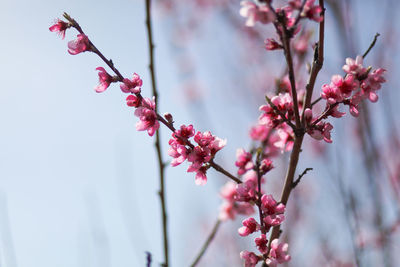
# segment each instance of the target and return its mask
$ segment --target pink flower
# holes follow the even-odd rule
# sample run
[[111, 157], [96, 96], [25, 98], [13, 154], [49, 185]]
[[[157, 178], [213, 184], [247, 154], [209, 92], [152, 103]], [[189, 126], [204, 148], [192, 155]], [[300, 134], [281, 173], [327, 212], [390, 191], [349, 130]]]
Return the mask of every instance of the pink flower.
[[235, 196], [237, 195], [236, 190], [236, 188], [237, 184], [232, 181], [228, 181], [221, 189], [220, 194], [220, 196], [224, 199], [232, 202], [235, 201]]
[[274, 168], [274, 167], [271, 160], [269, 159], [263, 159], [261, 162], [260, 167], [260, 171], [262, 175], [266, 174], [268, 172]]
[[304, 17], [306, 17], [317, 22], [321, 22], [323, 19], [323, 17], [321, 15], [322, 8], [318, 5], [314, 5], [315, 0], [307, 0], [307, 1], [304, 6], [303, 10], [301, 14]]
[[133, 94], [129, 95], [128, 95], [126, 99], [127, 105], [131, 107], [139, 107], [141, 104], [141, 98], [140, 98], [135, 95], [131, 95]]
[[190, 172], [196, 171], [201, 168], [201, 166], [205, 163], [209, 162], [211, 159], [211, 155], [210, 150], [206, 147], [195, 146], [188, 156], [188, 161], [192, 163], [189, 167], [187, 171]]
[[245, 260], [245, 267], [255, 267], [257, 264], [259, 260], [258, 256], [252, 252], [246, 251], [241, 251], [240, 253], [240, 257]]
[[186, 160], [188, 154], [188, 150], [186, 149], [185, 145], [180, 144], [176, 139], [172, 138], [169, 141], [169, 143], [170, 147], [168, 151], [168, 155], [174, 158], [171, 162], [171, 166], [173, 166], [174, 167], [179, 165]]
[[132, 80], [128, 79], [127, 78], [123, 79], [123, 83], [120, 86], [122, 92], [127, 93], [132, 93], [137, 94], [141, 92], [142, 80], [138, 74], [134, 72]]
[[226, 139], [222, 139], [218, 137], [214, 136], [214, 140], [212, 141], [211, 142], [208, 146], [211, 152], [211, 155], [214, 156], [215, 156], [216, 152], [217, 152], [222, 149], [226, 145], [227, 141]]
[[236, 200], [239, 201], [243, 201], [248, 202], [257, 200], [256, 199], [257, 186], [258, 184], [257, 174], [254, 170], [250, 170], [252, 171], [247, 172], [244, 177], [244, 182], [236, 186], [236, 193], [237, 191]]
[[242, 236], [247, 236], [259, 230], [260, 230], [260, 226], [256, 221], [254, 218], [249, 218], [242, 221], [243, 227], [239, 228], [238, 231], [239, 235]]
[[384, 79], [383, 75], [386, 70], [381, 68], [380, 68], [376, 70], [375, 70], [371, 73], [369, 73], [366, 79], [362, 81], [361, 86], [362, 92], [365, 98], [367, 98], [372, 102], [377, 102], [378, 98], [377, 94], [374, 92], [381, 88], [381, 84], [387, 81]]
[[64, 39], [65, 37], [66, 30], [70, 27], [68, 23], [63, 21], [59, 19], [57, 19], [54, 25], [53, 25], [48, 29], [52, 32], [56, 32], [58, 34]]
[[207, 177], [206, 174], [207, 168], [205, 167], [201, 167], [200, 169], [196, 170], [195, 183], [197, 185], [205, 185], [207, 181]]
[[278, 225], [282, 223], [284, 219], [285, 218], [283, 214], [285, 210], [285, 205], [281, 203], [278, 204], [271, 195], [264, 195], [261, 197], [262, 207], [261, 205], [262, 210], [264, 213], [264, 219], [265, 225], [268, 231], [270, 227]]
[[281, 149], [282, 152], [292, 150], [294, 143], [294, 137], [292, 136], [292, 132], [291, 128], [287, 127], [282, 128], [278, 129], [277, 133], [279, 138], [275, 143], [274, 141], [274, 146]]
[[238, 175], [242, 175], [243, 174], [254, 167], [254, 165], [252, 161], [252, 157], [251, 153], [246, 152], [243, 148], [239, 148], [241, 149], [237, 149], [236, 154], [237, 160], [235, 163], [235, 164], [238, 168], [239, 166]]
[[97, 93], [100, 93], [105, 91], [113, 81], [113, 77], [107, 73], [105, 69], [103, 67], [99, 67], [95, 69], [99, 71], [98, 75], [99, 77], [99, 85], [94, 88]]
[[252, 205], [248, 203], [239, 203], [228, 201], [224, 201], [221, 206], [220, 208], [219, 219], [223, 221], [225, 221], [229, 219], [233, 220], [235, 219], [237, 214], [246, 215], [250, 215], [254, 213], [254, 209]]
[[89, 51], [91, 50], [91, 46], [88, 37], [84, 34], [78, 34], [76, 39], [69, 42], [68, 43], [68, 51], [71, 55], [75, 55], [80, 53], [82, 52]]
[[258, 141], [265, 141], [268, 136], [270, 129], [264, 125], [260, 124], [254, 125], [256, 126], [251, 127], [249, 134], [251, 138], [252, 139]]
[[194, 137], [195, 143], [196, 141], [199, 145], [204, 147], [205, 146], [209, 145], [214, 138], [210, 131], [208, 131], [203, 133], [199, 132], [198, 131]]
[[343, 100], [341, 92], [338, 87], [329, 85], [328, 84], [324, 84], [322, 87], [322, 89], [321, 98], [326, 99], [329, 104], [333, 104], [337, 102], [341, 102]]
[[265, 234], [262, 234], [260, 237], [256, 238], [255, 237], [255, 242], [258, 249], [262, 254], [264, 254], [268, 252], [268, 241]]
[[313, 138], [317, 140], [321, 140], [324, 139], [324, 141], [328, 143], [332, 143], [330, 131], [334, 128], [333, 127], [330, 123], [325, 123], [327, 122], [320, 121], [315, 125], [313, 129], [309, 129], [307, 133]]
[[184, 144], [181, 139], [187, 140], [188, 139], [191, 137], [193, 137], [195, 133], [195, 131], [192, 125], [184, 126], [186, 125], [181, 125], [179, 130], [176, 130], [175, 133], [172, 134], [173, 137], [177, 139], [177, 141], [181, 143], [182, 144]]
[[[271, 247], [269, 256], [271, 257], [266, 261], [266, 262], [270, 267], [277, 266], [275, 265], [271, 265], [271, 263], [277, 264], [276, 263], [276, 262], [280, 264], [290, 261], [291, 258], [290, 255], [287, 255], [288, 248], [288, 244], [286, 243], [279, 244], [278, 241], [278, 239], [274, 239], [271, 243]], [[270, 260], [270, 263], [268, 262], [267, 261]]]
[[139, 117], [140, 121], [136, 124], [136, 128], [138, 131], [142, 131], [147, 130], [149, 136], [153, 136], [156, 130], [158, 130], [160, 125], [155, 110], [155, 102], [147, 98], [143, 98], [142, 103], [142, 105], [135, 110], [135, 116]]
[[351, 58], [346, 58], [346, 64], [341, 68], [348, 74], [350, 74], [356, 76], [363, 74], [366, 70], [363, 66], [363, 57], [359, 55], [358, 55], [355, 60]]
[[339, 75], [333, 75], [331, 79], [331, 85], [329, 86], [333, 87], [334, 86], [338, 88], [344, 97], [349, 97], [353, 91], [357, 90], [359, 86], [359, 82], [355, 78], [355, 76], [351, 75], [347, 75], [345, 79]]
[[265, 43], [265, 49], [268, 50], [275, 50], [282, 49], [283, 47], [282, 45], [278, 43], [275, 39], [271, 38], [269, 38], [264, 41]]
[[266, 24], [274, 21], [275, 20], [275, 16], [273, 12], [266, 6], [259, 6], [254, 3], [250, 1], [243, 1], [239, 4], [242, 6], [240, 10], [240, 15], [247, 18], [246, 24], [245, 25], [249, 27], [253, 27], [257, 21], [262, 22], [260, 23]]

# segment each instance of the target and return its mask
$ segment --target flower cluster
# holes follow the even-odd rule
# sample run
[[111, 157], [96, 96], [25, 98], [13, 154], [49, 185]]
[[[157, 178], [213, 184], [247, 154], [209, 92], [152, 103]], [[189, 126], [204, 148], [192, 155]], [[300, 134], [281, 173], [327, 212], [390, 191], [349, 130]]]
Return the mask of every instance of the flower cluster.
[[258, 5], [250, 1], [243, 1], [239, 4], [243, 7], [240, 10], [240, 15], [247, 18], [246, 25], [246, 26], [250, 27], [254, 26], [257, 21], [262, 23], [265, 24], [273, 22], [275, 20], [275, 16], [274, 14], [267, 6], [263, 5]]
[[349, 106], [350, 114], [356, 117], [359, 115], [359, 103], [365, 99], [369, 99], [371, 102], [375, 102], [379, 99], [376, 93], [381, 87], [381, 84], [386, 81], [383, 76], [385, 69], [380, 68], [373, 71], [371, 67], [367, 68], [363, 67], [363, 59], [361, 56], [357, 56], [355, 60], [350, 58], [346, 58], [346, 63], [342, 68], [346, 72], [346, 76], [336, 75], [332, 76], [330, 84], [324, 84], [322, 87], [321, 98], [326, 100], [326, 106], [324, 111], [320, 116], [313, 118], [311, 109], [306, 109], [305, 114], [307, 121], [307, 133], [315, 139], [320, 140], [324, 139], [326, 142], [331, 143], [330, 132], [333, 128], [331, 124], [325, 121], [329, 116], [339, 118], [345, 115], [345, 113], [338, 110], [340, 104]]
[[[214, 136], [208, 131], [203, 133], [198, 131], [196, 134], [192, 125], [186, 126], [182, 125], [179, 130], [175, 130], [169, 142], [170, 147], [168, 153], [173, 159], [170, 166], [177, 166], [186, 160], [191, 163], [187, 171], [196, 173], [195, 182], [198, 185], [204, 185], [207, 181], [206, 173], [210, 166], [209, 162], [214, 158], [216, 153], [226, 145], [226, 141]], [[194, 146], [189, 138], [193, 137], [194, 141], [198, 145]]]
[[[132, 79], [122, 78], [110, 75], [103, 67], [97, 67], [99, 79], [99, 84], [94, 88], [96, 92], [100, 93], [105, 91], [112, 83], [121, 82], [120, 88], [122, 92], [131, 94], [126, 99], [127, 106], [136, 108], [134, 114], [140, 119], [136, 126], [137, 131], [148, 131], [149, 136], [153, 136], [160, 126], [156, 112], [155, 101], [148, 98], [143, 98], [140, 93], [141, 93], [142, 80], [138, 74], [134, 73]], [[77, 35], [77, 39], [68, 42], [68, 51], [72, 56], [86, 51], [94, 51], [88, 36], [82, 33]], [[56, 23], [49, 28], [50, 31], [58, 33], [64, 39], [66, 30], [72, 26], [71, 24], [58, 19], [57, 19]]]
[[[219, 216], [221, 220], [235, 219], [237, 215], [244, 215], [248, 216], [254, 213], [254, 205], [258, 207], [261, 216], [259, 223], [254, 217], [248, 217], [242, 221], [242, 226], [238, 230], [238, 234], [243, 237], [248, 236], [254, 233], [260, 232], [260, 235], [253, 240], [260, 254], [247, 251], [242, 251], [240, 254], [241, 258], [245, 260], [245, 266], [254, 267], [260, 261], [265, 260], [265, 263], [271, 264], [282, 263], [290, 260], [290, 256], [286, 254], [287, 248], [287, 244], [276, 245], [278, 240], [274, 241], [269, 247], [266, 235], [272, 227], [279, 225], [284, 221], [284, 217], [285, 205], [276, 201], [272, 195], [267, 195], [261, 189], [261, 184], [265, 182], [263, 176], [273, 168], [272, 161], [262, 154], [262, 159], [257, 158], [257, 163], [253, 163], [253, 155], [242, 148], [237, 150], [237, 160], [235, 164], [238, 168], [238, 174], [243, 176], [243, 182], [239, 184], [235, 184], [229, 181], [222, 189], [220, 194], [223, 199]], [[256, 130], [252, 131], [253, 135], [266, 137], [269, 133], [264, 133], [260, 128], [259, 133], [255, 133]]]

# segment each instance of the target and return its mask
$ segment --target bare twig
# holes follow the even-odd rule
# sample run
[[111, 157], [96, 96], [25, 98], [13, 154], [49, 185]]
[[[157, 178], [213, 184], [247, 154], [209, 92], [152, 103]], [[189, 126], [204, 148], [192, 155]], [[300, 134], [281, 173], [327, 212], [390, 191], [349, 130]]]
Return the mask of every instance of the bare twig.
[[306, 168], [293, 183], [292, 185], [293, 189], [298, 185], [304, 175], [309, 171], [313, 170], [313, 168]]
[[[156, 136], [155, 145], [159, 168], [159, 178], [160, 188], [158, 194], [160, 198], [161, 204], [162, 227], [163, 235], [164, 261], [163, 266], [168, 267], [169, 265], [169, 251], [167, 222], [167, 212], [165, 190], [165, 171], [164, 173], [165, 165], [162, 156], [160, 134], [160, 128], [155, 134]], [[151, 76], [152, 88], [152, 92], [154, 96], [155, 106], [155, 112], [158, 113], [158, 108], [159, 100], [157, 87], [156, 83], [156, 79], [154, 57], [154, 45], [152, 33], [151, 8], [151, 0], [146, 0], [146, 24], [148, 40], [149, 58], [149, 68]]]
[[377, 38], [381, 35], [378, 33], [376, 33], [372, 42], [366, 51], [362, 56], [364, 58], [366, 57], [372, 48], [373, 48], [377, 41]]
[[222, 222], [218, 219], [215, 224], [210, 234], [203, 245], [200, 251], [193, 262], [190, 266], [191, 267], [195, 267], [198, 263], [206, 251], [209, 246], [211, 242], [214, 238], [218, 230], [221, 223]]

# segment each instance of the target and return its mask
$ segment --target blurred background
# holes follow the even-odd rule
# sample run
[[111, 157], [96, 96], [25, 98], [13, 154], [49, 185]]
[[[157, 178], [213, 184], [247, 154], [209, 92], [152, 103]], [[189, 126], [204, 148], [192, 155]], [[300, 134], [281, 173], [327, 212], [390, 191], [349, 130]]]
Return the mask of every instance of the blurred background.
[[[66, 11], [80, 23], [86, 33], [106, 57], [110, 58], [125, 77], [137, 72], [143, 79], [142, 95], [151, 97], [151, 85], [149, 76], [144, 1], [79, 1], [75, 0], [53, 1], [1, 0], [0, 19], [0, 32], [3, 37], [0, 46], [0, 76], [2, 83], [0, 95], [0, 265], [8, 267], [97, 266], [145, 266], [146, 250], [152, 254], [154, 267], [162, 262], [161, 224], [156, 157], [152, 138], [135, 130], [136, 118], [125, 103], [125, 97], [116, 84], [100, 95], [93, 90], [98, 82], [96, 67], [105, 66], [96, 55], [88, 53], [72, 56], [67, 53], [67, 41], [75, 39], [76, 32], [69, 30], [64, 41], [47, 29]], [[387, 82], [379, 93], [379, 103], [364, 105], [358, 120], [349, 115], [339, 120], [329, 120], [334, 125], [333, 144], [312, 142], [307, 136], [298, 168], [299, 173], [309, 166], [315, 169], [304, 178], [291, 197], [283, 230], [285, 240], [289, 242], [292, 259], [288, 266], [356, 266], [356, 261], [361, 266], [398, 266], [399, 254], [400, 143], [398, 110], [399, 85], [395, 77], [400, 74], [398, 49], [399, 33], [398, 2], [363, 0], [340, 1], [326, 0], [326, 51], [324, 67], [317, 79], [315, 98], [319, 96], [321, 85], [329, 82], [332, 74], [341, 74], [346, 57], [354, 57], [366, 50], [377, 32], [381, 34], [375, 47], [365, 60], [365, 65], [387, 69]], [[228, 144], [218, 155], [216, 161], [232, 172], [238, 171], [234, 165], [236, 148], [250, 148], [249, 130], [259, 116], [258, 107], [264, 103], [264, 95], [276, 89], [277, 79], [285, 72], [282, 51], [268, 52], [264, 49], [264, 38], [276, 36], [271, 24], [245, 28], [245, 19], [239, 16], [240, 0], [155, 1], [153, 7], [156, 66], [161, 113], [170, 112], [178, 125], [192, 123], [197, 131], [207, 131], [228, 140]], [[171, 266], [189, 266], [217, 219], [221, 201], [218, 192], [227, 179], [211, 169], [208, 173], [208, 184], [203, 187], [195, 186], [193, 173], [186, 173], [186, 163], [166, 170], [167, 200], [169, 220]], [[239, 251], [255, 249], [252, 238], [240, 238], [236, 233], [243, 218], [223, 223], [199, 266], [241, 266]], [[279, 199], [288, 157], [286, 152], [274, 161], [275, 169], [268, 175], [265, 189]], [[298, 82], [304, 84], [307, 77], [306, 63], [312, 59], [312, 47], [307, 44], [299, 61]], [[312, 43], [316, 41], [317, 23], [306, 23], [301, 35]], [[169, 133], [165, 128], [161, 128], [164, 158], [169, 159], [167, 154]], [[275, 1], [278, 6], [285, 1]]]

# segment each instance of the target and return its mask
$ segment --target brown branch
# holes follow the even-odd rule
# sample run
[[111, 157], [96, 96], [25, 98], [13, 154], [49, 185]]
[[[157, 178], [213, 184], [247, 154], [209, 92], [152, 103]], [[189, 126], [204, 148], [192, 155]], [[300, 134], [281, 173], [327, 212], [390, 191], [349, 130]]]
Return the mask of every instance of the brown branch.
[[[286, 206], [291, 192], [293, 188], [293, 181], [299, 157], [304, 136], [304, 130], [300, 134], [295, 136], [293, 148], [290, 158], [288, 169], [286, 174], [284, 186], [282, 190], [280, 202]], [[302, 116], [304, 122], [304, 109], [310, 105], [313, 88], [315, 84], [315, 80], [319, 71], [322, 67], [323, 61], [323, 55], [324, 47], [323, 49], [324, 31], [324, 23], [325, 19], [324, 15], [325, 9], [323, 0], [318, 0], [322, 10], [321, 15], [324, 19], [320, 22], [319, 37], [319, 42], [317, 60], [314, 60], [312, 71], [311, 72], [309, 81], [310, 81], [309, 85], [307, 89], [305, 105]], [[280, 225], [273, 227], [269, 242], [269, 249], [272, 241], [280, 236]], [[295, 124], [299, 128], [300, 125]], [[290, 74], [290, 68], [289, 71]]]
[[302, 114], [302, 119], [303, 125], [305, 122], [305, 110], [312, 107], [311, 101], [313, 92], [315, 85], [316, 79], [319, 72], [322, 68], [324, 59], [324, 40], [325, 18], [325, 9], [323, 0], [319, 0], [319, 4], [321, 8], [321, 17], [324, 19], [320, 22], [319, 29], [319, 40], [315, 49], [314, 54], [314, 60], [311, 69], [311, 73], [308, 81], [306, 87], [306, 92]]
[[[158, 129], [155, 134], [156, 135], [155, 144], [156, 152], [158, 161], [159, 171], [159, 184], [160, 188], [158, 194], [160, 198], [161, 206], [162, 227], [163, 237], [164, 260], [163, 267], [169, 267], [169, 251], [168, 232], [167, 225], [168, 227], [167, 213], [165, 187], [165, 164], [162, 157], [161, 145], [160, 134], [160, 129]], [[152, 93], [154, 97], [155, 105], [155, 111], [158, 115], [158, 108], [159, 100], [156, 79], [154, 57], [154, 46], [152, 30], [151, 11], [151, 0], [146, 0], [145, 11], [146, 9], [146, 24], [148, 40], [149, 58], [149, 68], [151, 76], [152, 88]]]
[[305, 174], [309, 171], [313, 170], [313, 168], [306, 168], [293, 183], [292, 185], [293, 189], [297, 186]]
[[212, 230], [202, 247], [200, 251], [193, 262], [190, 266], [191, 267], [195, 267], [198, 263], [202, 257], [209, 246], [211, 242], [214, 238], [218, 230], [221, 223], [222, 222], [218, 219], [215, 224]]
[[366, 51], [362, 56], [364, 58], [366, 57], [372, 48], [373, 48], [377, 41], [377, 38], [381, 35], [378, 33], [376, 33], [372, 42]]

